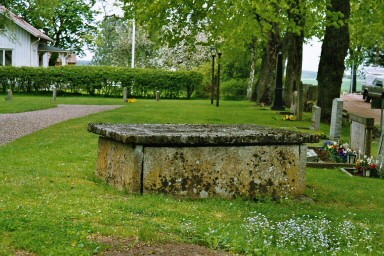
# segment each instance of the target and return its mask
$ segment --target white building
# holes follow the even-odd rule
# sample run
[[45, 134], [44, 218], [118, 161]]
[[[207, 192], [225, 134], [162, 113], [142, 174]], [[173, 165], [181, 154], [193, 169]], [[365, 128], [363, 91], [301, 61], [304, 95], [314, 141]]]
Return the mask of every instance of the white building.
[[14, 66], [18, 67], [25, 66], [36, 67], [40, 66], [44, 67], [48, 67], [49, 53], [54, 52], [60, 53], [63, 65], [66, 63], [65, 58], [70, 52], [66, 50], [48, 46], [47, 44], [54, 41], [42, 32], [11, 12], [8, 11], [4, 6], [0, 6], [0, 15], [6, 15], [12, 22], [7, 22], [0, 27], [0, 66]]

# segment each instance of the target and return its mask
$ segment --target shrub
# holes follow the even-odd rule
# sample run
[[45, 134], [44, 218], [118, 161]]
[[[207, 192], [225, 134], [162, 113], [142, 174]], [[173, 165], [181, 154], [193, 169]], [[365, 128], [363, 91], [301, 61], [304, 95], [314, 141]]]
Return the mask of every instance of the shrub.
[[51, 90], [54, 86], [58, 89], [59, 93], [65, 92], [110, 95], [122, 95], [122, 87], [129, 87], [129, 96], [142, 97], [153, 97], [159, 89], [163, 97], [172, 98], [190, 98], [195, 89], [201, 86], [203, 77], [200, 73], [192, 71], [176, 71], [178, 72], [150, 69], [134, 69], [125, 67], [95, 66], [63, 66], [46, 68], [36, 67], [0, 67], [0, 82], [4, 92], [9, 88], [16, 92], [38, 92]]
[[232, 79], [227, 81], [223, 81], [221, 85], [221, 94], [225, 99], [236, 100], [242, 100], [246, 98], [247, 92], [248, 83], [247, 80], [237, 79]]

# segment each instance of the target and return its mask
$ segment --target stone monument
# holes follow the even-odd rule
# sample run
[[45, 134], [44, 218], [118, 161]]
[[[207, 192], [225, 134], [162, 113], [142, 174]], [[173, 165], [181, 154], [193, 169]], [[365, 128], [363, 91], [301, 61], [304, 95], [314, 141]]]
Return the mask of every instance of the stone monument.
[[12, 91], [13, 90], [9, 89], [8, 89], [7, 93], [8, 91], [7, 96], [7, 101], [12, 101], [13, 100], [13, 96]]
[[123, 102], [127, 102], [127, 93], [128, 95], [127, 87], [124, 87], [123, 90]]
[[160, 99], [160, 91], [156, 91], [156, 101], [159, 101]]
[[296, 91], [294, 91], [292, 97], [290, 112], [294, 115], [297, 115], [298, 111], [297, 112], [298, 107], [297, 100], [298, 92]]
[[288, 194], [296, 196], [305, 192], [305, 173], [307, 147], [305, 143], [319, 142], [318, 136], [280, 129], [250, 125], [212, 125], [160, 124], [89, 124], [88, 130], [99, 135], [99, 143], [97, 167], [97, 174], [111, 184], [119, 188], [134, 193], [151, 193], [155, 192], [169, 194], [179, 197], [199, 198], [212, 197], [220, 197], [229, 198], [242, 197], [255, 198], [259, 196], [283, 196]]
[[56, 101], [57, 91], [56, 87], [54, 87], [53, 90], [53, 101]]
[[365, 154], [370, 158], [371, 154], [372, 130], [374, 126], [374, 118], [367, 118], [352, 114], [350, 114], [350, 124], [351, 122], [350, 131], [350, 146], [352, 150], [356, 151], [358, 158], [363, 158]]
[[343, 100], [340, 98], [335, 98], [333, 101], [331, 118], [330, 135], [330, 139], [334, 140], [336, 139], [340, 139], [341, 135], [342, 127], [342, 120], [343, 104]]
[[313, 117], [312, 115], [311, 125], [310, 129], [313, 130], [320, 130], [321, 113], [321, 108], [317, 106], [313, 106], [312, 109]]

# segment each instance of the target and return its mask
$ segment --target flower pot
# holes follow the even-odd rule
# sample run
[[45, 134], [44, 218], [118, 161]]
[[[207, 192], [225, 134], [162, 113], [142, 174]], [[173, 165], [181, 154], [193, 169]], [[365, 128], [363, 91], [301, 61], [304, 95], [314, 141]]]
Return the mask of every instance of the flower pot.
[[370, 175], [370, 170], [365, 170], [365, 175], [363, 176], [369, 177]]

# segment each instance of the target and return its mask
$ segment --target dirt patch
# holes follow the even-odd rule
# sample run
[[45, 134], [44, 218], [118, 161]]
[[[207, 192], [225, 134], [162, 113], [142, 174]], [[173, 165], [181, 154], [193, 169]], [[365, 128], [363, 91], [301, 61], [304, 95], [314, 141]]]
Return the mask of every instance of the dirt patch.
[[120, 239], [115, 237], [109, 236], [100, 236], [91, 238], [93, 240], [105, 244], [112, 246], [102, 255], [109, 256], [145, 256], [149, 255], [164, 256], [224, 256], [235, 255], [228, 252], [218, 251], [212, 250], [203, 246], [196, 245], [192, 244], [176, 244], [168, 243], [166, 244], [148, 243], [140, 241], [134, 238]]
[[17, 250], [15, 253], [16, 256], [34, 256], [35, 254], [25, 251], [21, 250]]

